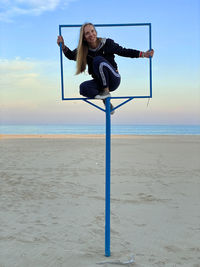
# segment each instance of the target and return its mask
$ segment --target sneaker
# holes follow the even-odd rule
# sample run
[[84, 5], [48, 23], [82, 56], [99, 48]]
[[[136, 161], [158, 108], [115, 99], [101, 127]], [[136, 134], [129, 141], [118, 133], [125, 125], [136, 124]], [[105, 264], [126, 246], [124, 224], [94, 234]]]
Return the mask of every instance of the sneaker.
[[109, 97], [111, 97], [111, 94], [110, 93], [106, 91], [105, 93], [105, 91], [101, 93], [102, 94], [97, 95], [93, 98], [98, 99], [99, 99], [103, 100]]
[[[115, 112], [115, 110], [113, 110], [114, 106], [113, 107], [112, 103], [110, 103], [110, 112], [112, 116]], [[105, 100], [104, 98], [103, 102], [106, 107], [106, 105]]]

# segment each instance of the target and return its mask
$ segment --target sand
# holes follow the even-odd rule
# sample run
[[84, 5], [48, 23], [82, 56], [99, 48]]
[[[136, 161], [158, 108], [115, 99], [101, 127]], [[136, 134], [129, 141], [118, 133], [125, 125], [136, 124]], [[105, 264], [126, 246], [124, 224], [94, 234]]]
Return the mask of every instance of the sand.
[[104, 216], [105, 144], [104, 136], [10, 136], [0, 135], [0, 267], [55, 267], [65, 266], [69, 267], [120, 266], [116, 263], [125, 263], [134, 255], [135, 263], [125, 265], [138, 267], [167, 266], [195, 267], [200, 266], [200, 136], [112, 136], [111, 206], [111, 258], [104, 257]]

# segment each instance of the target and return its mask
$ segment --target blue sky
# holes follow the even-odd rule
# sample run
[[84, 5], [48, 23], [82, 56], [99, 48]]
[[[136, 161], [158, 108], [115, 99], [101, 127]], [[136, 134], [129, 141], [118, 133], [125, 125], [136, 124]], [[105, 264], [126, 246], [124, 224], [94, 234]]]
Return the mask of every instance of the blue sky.
[[[82, 123], [104, 123], [104, 113], [97, 110], [83, 102], [72, 101], [72, 102], [61, 101], [60, 82], [60, 68], [59, 49], [56, 43], [59, 24], [81, 24], [87, 21], [91, 21], [95, 24], [102, 23], [127, 23], [152, 22], [152, 45], [155, 51], [155, 55], [153, 59], [153, 96], [147, 108], [147, 100], [135, 100], [120, 108], [112, 117], [113, 123], [162, 124], [200, 124], [200, 0], [171, 0], [167, 1], [155, 0], [150, 1], [146, 0], [137, 1], [129, 0], [112, 0], [94, 1], [68, 0], [64, 1], [54, 0], [43, 1], [39, 0], [0, 0], [0, 77], [0, 122], [9, 124]], [[113, 95], [126, 95], [145, 94], [148, 90], [148, 59], [130, 59], [116, 57], [122, 77], [121, 87]], [[121, 45], [125, 47], [130, 47], [140, 50], [148, 50], [148, 39], [147, 30], [143, 28], [137, 29], [126, 28], [122, 29], [98, 29], [99, 36], [112, 38]], [[74, 76], [75, 68], [75, 63], [65, 59], [64, 65], [65, 87], [67, 95], [78, 96], [78, 84], [84, 80], [91, 78], [86, 75]], [[62, 31], [66, 44], [75, 49], [78, 41], [78, 29]], [[113, 101], [114, 105], [118, 103]]]

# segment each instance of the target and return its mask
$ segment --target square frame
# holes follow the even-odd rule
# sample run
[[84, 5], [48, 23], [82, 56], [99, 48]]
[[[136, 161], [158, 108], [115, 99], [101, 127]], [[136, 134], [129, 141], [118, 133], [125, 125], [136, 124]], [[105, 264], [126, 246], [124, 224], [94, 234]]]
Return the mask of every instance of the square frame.
[[[151, 33], [151, 23], [126, 23], [122, 24], [94, 24], [95, 27], [124, 27], [143, 26], [147, 26], [149, 30], [149, 50], [153, 49], [152, 48]], [[110, 99], [126, 99], [145, 98], [152, 98], [152, 59], [150, 56], [149, 61], [149, 95], [139, 96], [124, 96], [112, 97], [111, 95]], [[89, 100], [93, 100], [90, 98], [83, 97], [77, 98], [66, 98], [64, 92], [64, 88], [63, 69], [63, 60], [62, 47], [62, 43], [60, 43], [60, 58], [61, 78], [61, 89], [62, 99], [63, 101], [68, 100], [82, 100], [86, 101]], [[62, 33], [61, 29], [64, 28], [79, 28], [83, 25], [81, 24], [71, 24], [67, 25], [59, 25], [59, 35], [62, 35]]]

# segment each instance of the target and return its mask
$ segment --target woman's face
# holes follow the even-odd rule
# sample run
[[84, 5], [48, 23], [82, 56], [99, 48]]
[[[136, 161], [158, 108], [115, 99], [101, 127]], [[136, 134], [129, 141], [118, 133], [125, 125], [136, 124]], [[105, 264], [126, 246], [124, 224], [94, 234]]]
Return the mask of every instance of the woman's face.
[[86, 25], [84, 28], [84, 37], [88, 44], [91, 45], [92, 45], [96, 44], [97, 38], [97, 33], [95, 29], [92, 25]]

